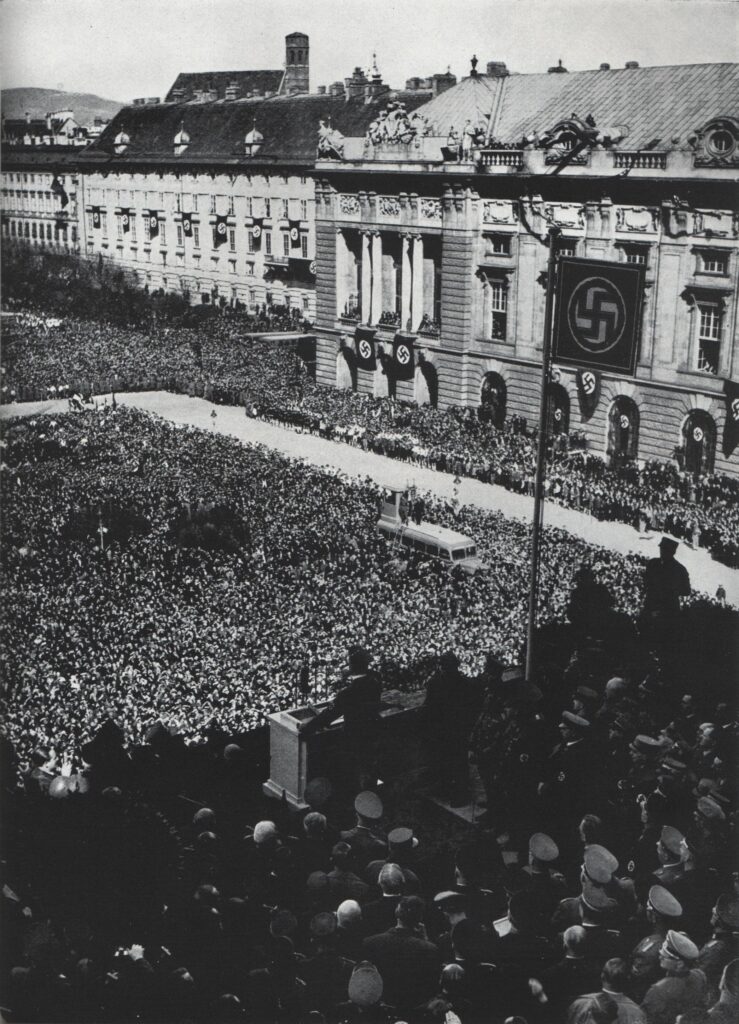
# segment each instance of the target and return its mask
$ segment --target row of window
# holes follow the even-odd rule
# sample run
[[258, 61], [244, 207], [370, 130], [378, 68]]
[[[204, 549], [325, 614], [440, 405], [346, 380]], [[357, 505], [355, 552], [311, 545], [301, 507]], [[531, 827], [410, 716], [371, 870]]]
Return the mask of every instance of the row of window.
[[[197, 213], [207, 208], [211, 216], [221, 212], [228, 216], [235, 216], [235, 197], [211, 194], [183, 193], [163, 193], [146, 191], [139, 194], [144, 208], [158, 209], [162, 204], [165, 210], [171, 210], [177, 213]], [[274, 199], [267, 197], [245, 196], [245, 216], [276, 217], [287, 220], [292, 218], [307, 221], [309, 217], [308, 199]], [[91, 205], [101, 205], [113, 201], [111, 193], [98, 189], [90, 189], [85, 196]], [[135, 206], [137, 193], [131, 190], [116, 190], [114, 203], [118, 206]]]
[[61, 196], [56, 196], [48, 191], [26, 191], [2, 189], [4, 209], [23, 210], [34, 212], [53, 212], [61, 207]]
[[47, 221], [39, 223], [27, 220], [17, 221], [10, 219], [4, 219], [2, 225], [2, 232], [6, 237], [60, 243], [68, 243], [77, 244], [77, 229], [75, 225], [60, 224]]
[[[701, 273], [725, 276], [729, 274], [729, 252], [713, 249], [705, 249], [696, 251], [697, 260], [696, 273]], [[624, 243], [618, 242], [617, 246], [623, 262], [636, 265], [648, 265], [651, 245], [644, 243]], [[488, 246], [486, 255], [509, 257], [512, 253], [512, 240], [515, 235], [500, 233], [485, 234]], [[576, 257], [579, 239], [566, 237], [558, 240], [556, 244], [558, 255], [564, 257]]]
[[[255, 307], [259, 303], [263, 303], [269, 306], [283, 306], [288, 309], [297, 309], [307, 315], [310, 311], [310, 298], [303, 294], [292, 295], [288, 292], [283, 293], [270, 290], [265, 291], [263, 298], [259, 298], [255, 288], [249, 288], [248, 293], [248, 302], [251, 307]], [[220, 296], [220, 290], [217, 284], [208, 291], [201, 291], [202, 288], [207, 286], [207, 282], [189, 280], [181, 277], [172, 279], [164, 275], [157, 286], [166, 291], [171, 289], [188, 292], [192, 295], [199, 294], [204, 302], [216, 301]], [[154, 283], [152, 272], [138, 272], [138, 277], [141, 284], [152, 288]], [[242, 290], [235, 286], [230, 287], [230, 297], [232, 301], [241, 301]]]
[[7, 181], [10, 185], [14, 183], [21, 184], [37, 184], [43, 186], [50, 186], [55, 176], [63, 186], [67, 184], [66, 176], [62, 174], [53, 174], [15, 173], [11, 172], [2, 174], [3, 186]]

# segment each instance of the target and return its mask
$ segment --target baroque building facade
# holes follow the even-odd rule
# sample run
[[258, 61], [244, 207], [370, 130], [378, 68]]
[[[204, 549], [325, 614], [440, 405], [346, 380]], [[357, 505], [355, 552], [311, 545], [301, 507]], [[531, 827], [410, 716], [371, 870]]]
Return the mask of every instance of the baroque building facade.
[[[342, 158], [319, 159], [316, 165], [317, 313], [317, 377], [322, 383], [439, 406], [489, 404], [498, 420], [514, 414], [536, 423], [538, 417], [549, 226], [559, 227], [558, 251], [563, 255], [642, 264], [646, 272], [638, 365], [634, 378], [604, 373], [594, 411], [581, 402], [574, 369], [554, 366], [549, 415], [551, 431], [582, 431], [591, 451], [610, 456], [675, 459], [692, 472], [738, 472], [737, 457], [729, 447], [730, 382], [738, 380], [737, 291], [739, 280], [739, 216], [736, 187], [739, 164], [739, 68], [735, 65], [609, 69], [569, 74], [559, 67], [544, 75], [508, 75], [504, 65], [491, 65], [492, 74], [471, 76], [417, 110], [398, 133], [372, 127], [365, 137], [346, 139]], [[396, 374], [392, 356], [400, 338], [415, 355], [413, 379]], [[378, 357], [374, 371], [361, 368], [356, 338], [372, 335]]]

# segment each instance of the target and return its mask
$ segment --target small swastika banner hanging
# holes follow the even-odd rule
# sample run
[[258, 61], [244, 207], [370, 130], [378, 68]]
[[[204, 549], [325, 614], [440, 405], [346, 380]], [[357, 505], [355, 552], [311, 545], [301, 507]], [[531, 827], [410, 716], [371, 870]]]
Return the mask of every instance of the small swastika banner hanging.
[[644, 266], [566, 257], [562, 257], [558, 266], [557, 303], [553, 344], [553, 357], [555, 362], [633, 376], [635, 372], [639, 346], [644, 279]]

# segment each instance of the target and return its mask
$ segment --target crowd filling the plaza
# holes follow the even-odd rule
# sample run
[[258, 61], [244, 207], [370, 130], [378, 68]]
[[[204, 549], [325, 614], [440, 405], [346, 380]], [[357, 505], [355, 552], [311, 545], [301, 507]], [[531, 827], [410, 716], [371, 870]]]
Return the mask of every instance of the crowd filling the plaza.
[[[210, 316], [201, 324], [160, 319], [141, 327], [67, 316], [50, 320], [46, 314], [20, 314], [6, 327], [0, 391], [2, 403], [127, 390], [164, 389], [205, 397], [216, 402], [245, 407], [247, 413], [396, 458], [494, 483], [521, 493], [533, 494], [536, 456], [536, 430], [514, 415], [496, 428], [488, 407], [438, 409], [321, 386], [313, 382], [301, 356], [307, 353], [304, 341], [253, 337], [251, 333], [300, 331], [309, 327], [295, 310], [261, 308], [252, 314], [202, 307]], [[739, 481], [717, 473], [694, 478], [675, 463], [624, 461], [610, 464], [587, 448], [584, 436], [561, 434], [550, 445], [546, 482], [547, 499], [603, 519], [628, 523], [639, 529], [665, 531], [693, 545], [708, 548], [714, 557], [731, 566], [739, 565]]]
[[[377, 534], [379, 489], [210, 432], [175, 426], [110, 401], [93, 409], [5, 421], [2, 442], [3, 547], [2, 690], [3, 918], [0, 959], [2, 1017], [9, 1022], [335, 1024], [354, 1022], [569, 1024], [731, 1022], [739, 1016], [739, 882], [734, 868], [737, 724], [731, 670], [738, 615], [719, 600], [694, 595], [669, 539], [650, 563], [587, 545], [560, 530], [544, 531], [536, 682], [522, 674], [530, 560], [528, 527], [495, 514], [423, 497], [425, 517], [474, 537], [487, 568], [473, 576], [417, 554], [404, 558]], [[274, 417], [284, 400], [329, 422], [329, 400], [286, 349], [273, 359], [255, 342], [248, 369], [238, 371], [222, 328], [202, 350], [202, 385]], [[304, 811], [260, 795], [265, 772], [257, 742], [266, 713], [323, 696], [331, 703], [303, 729], [314, 743], [343, 715], [332, 763], [308, 784]], [[332, 428], [417, 415], [441, 441], [441, 423], [456, 424], [454, 458], [485, 450], [524, 471], [531, 441], [521, 433], [490, 434], [455, 417], [343, 395]], [[139, 362], [137, 382], [156, 379], [164, 352], [149, 354], [137, 333], [66, 322], [53, 330], [77, 338], [80, 382], [106, 357], [115, 376]], [[5, 386], [16, 390], [35, 365], [39, 386], [71, 388], [65, 345], [27, 331], [28, 353], [12, 338]], [[418, 690], [408, 741], [391, 770], [379, 719], [381, 692]], [[454, 807], [468, 802], [475, 775], [482, 781], [486, 807], [468, 826], [426, 799], [432, 793]], [[170, 381], [192, 373], [192, 343], [170, 336]]]

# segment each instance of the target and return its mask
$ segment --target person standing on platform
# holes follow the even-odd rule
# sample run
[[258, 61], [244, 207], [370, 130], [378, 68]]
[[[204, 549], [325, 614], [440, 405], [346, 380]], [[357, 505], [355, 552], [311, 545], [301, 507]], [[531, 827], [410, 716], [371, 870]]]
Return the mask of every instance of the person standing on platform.
[[343, 716], [343, 740], [340, 758], [339, 771], [349, 790], [353, 793], [376, 785], [377, 775], [375, 760], [379, 729], [382, 685], [379, 677], [370, 668], [370, 656], [366, 650], [357, 645], [349, 649], [348, 681], [326, 708], [299, 727], [302, 734], [310, 735]]
[[469, 795], [467, 758], [470, 732], [478, 710], [476, 685], [459, 671], [459, 657], [450, 651], [441, 655], [438, 667], [429, 678], [426, 685], [426, 696], [421, 712], [424, 730], [425, 760], [434, 773], [435, 787], [440, 796], [448, 798], [452, 806], [458, 806], [467, 802]]
[[680, 598], [689, 595], [691, 591], [690, 578], [684, 566], [674, 558], [679, 544], [670, 538], [664, 536], [660, 542], [660, 557], [648, 560], [645, 572], [645, 597], [642, 612], [642, 629], [648, 641], [659, 643], [668, 643], [675, 636], [680, 614]]

